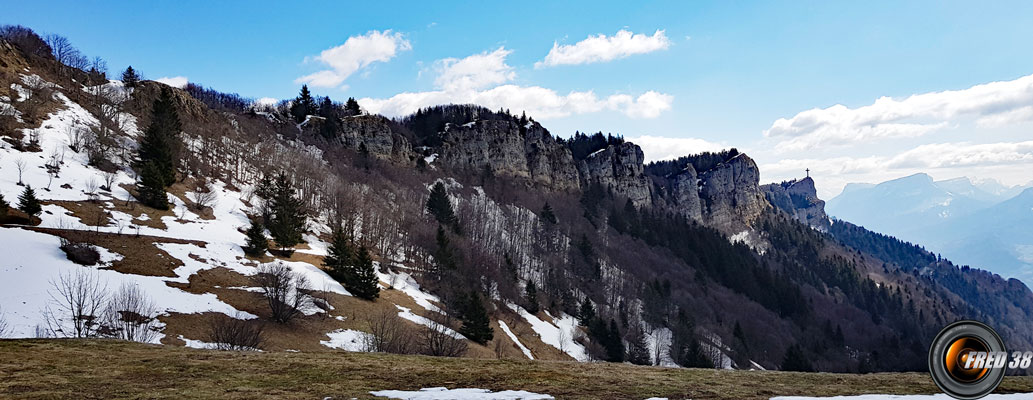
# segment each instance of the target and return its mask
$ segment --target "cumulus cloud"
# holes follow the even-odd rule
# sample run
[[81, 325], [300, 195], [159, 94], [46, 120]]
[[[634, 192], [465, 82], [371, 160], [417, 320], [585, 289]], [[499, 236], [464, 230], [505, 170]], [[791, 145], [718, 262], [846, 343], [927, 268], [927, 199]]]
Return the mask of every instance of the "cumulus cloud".
[[507, 82], [514, 79], [516, 75], [512, 67], [506, 64], [506, 57], [512, 52], [501, 47], [490, 53], [486, 52], [469, 56], [463, 59], [449, 58], [438, 60], [436, 64], [439, 74], [435, 82], [437, 86], [447, 91], [478, 89]]
[[382, 32], [374, 30], [362, 35], [349, 37], [344, 44], [323, 51], [317, 56], [307, 58], [306, 61], [315, 61], [326, 65], [329, 69], [319, 71], [296, 79], [295, 83], [303, 83], [318, 87], [340, 87], [349, 76], [375, 62], [386, 62], [395, 57], [399, 52], [411, 50], [411, 44], [402, 34], [388, 30]]
[[627, 57], [638, 54], [643, 54], [666, 49], [670, 46], [671, 42], [665, 34], [664, 30], [658, 30], [651, 36], [642, 33], [634, 34], [630, 31], [622, 29], [612, 36], [601, 34], [589, 37], [572, 45], [559, 45], [557, 41], [543, 60], [535, 63], [535, 68], [539, 68], [563, 65], [573, 65], [606, 62]]
[[438, 75], [435, 81], [436, 90], [421, 92], [404, 92], [385, 99], [364, 98], [357, 101], [369, 112], [392, 116], [400, 116], [410, 114], [420, 108], [442, 104], [476, 104], [493, 109], [508, 109], [517, 113], [525, 111], [536, 119], [560, 118], [570, 115], [606, 111], [619, 112], [631, 118], [655, 118], [672, 107], [673, 96], [655, 91], [648, 91], [637, 96], [618, 94], [601, 97], [590, 91], [573, 91], [563, 94], [551, 89], [538, 86], [523, 86], [507, 83], [517, 78], [513, 68], [506, 63], [506, 57], [512, 52], [501, 47], [491, 52], [485, 52], [460, 59], [450, 58], [437, 61], [434, 68]]
[[777, 119], [763, 134], [767, 137], [779, 140], [778, 149], [783, 151], [812, 149], [820, 146], [841, 145], [894, 138], [923, 136], [935, 131], [954, 126], [961, 122], [972, 120], [979, 126], [990, 127], [1033, 121], [1033, 74], [1009, 81], [1000, 81], [977, 85], [966, 89], [917, 94], [901, 99], [882, 97], [870, 105], [854, 108], [838, 105], [822, 109], [813, 109], [801, 112], [790, 118]]
[[713, 152], [728, 148], [725, 144], [710, 142], [702, 139], [694, 138], [665, 137], [644, 135], [636, 137], [627, 137], [626, 140], [636, 144], [642, 148], [646, 162], [674, 159], [680, 157], [691, 154], [695, 154], [708, 151]]
[[154, 80], [156, 81], [170, 86], [179, 88], [183, 88], [187, 85], [188, 81], [188, 77], [178, 76], [173, 77], [163, 77]]

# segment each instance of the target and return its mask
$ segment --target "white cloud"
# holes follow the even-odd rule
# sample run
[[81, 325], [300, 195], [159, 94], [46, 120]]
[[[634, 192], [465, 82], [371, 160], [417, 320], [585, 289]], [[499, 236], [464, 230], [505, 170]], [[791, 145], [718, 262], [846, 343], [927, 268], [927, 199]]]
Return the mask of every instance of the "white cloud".
[[780, 151], [813, 149], [820, 146], [841, 145], [894, 138], [922, 136], [973, 119], [979, 126], [990, 127], [1033, 121], [1033, 74], [1013, 80], [987, 83], [960, 90], [935, 92], [914, 95], [901, 99], [881, 97], [871, 105], [855, 108], [836, 105], [823, 109], [813, 109], [801, 112], [791, 118], [778, 119], [764, 132], [764, 136], [779, 140], [777, 147]]
[[693, 138], [660, 137], [656, 136], [643, 135], [638, 137], [627, 137], [626, 140], [638, 145], [642, 148], [646, 162], [674, 159], [680, 157], [691, 154], [695, 154], [708, 151], [712, 152], [721, 150], [730, 147], [720, 143], [711, 142], [701, 139]]
[[176, 76], [174, 77], [164, 77], [155, 79], [155, 81], [174, 87], [178, 88], [182, 88], [186, 86], [188, 82], [188, 78], [181, 76]]
[[512, 52], [501, 47], [491, 53], [485, 52], [461, 59], [449, 58], [438, 60], [436, 64], [439, 74], [435, 82], [437, 86], [447, 91], [478, 89], [493, 85], [502, 84], [514, 79], [516, 75], [512, 67], [506, 64], [505, 59]]
[[305, 59], [323, 63], [331, 69], [323, 70], [296, 79], [295, 83], [305, 83], [317, 87], [339, 87], [349, 76], [375, 62], [386, 62], [393, 58], [401, 51], [411, 50], [411, 44], [402, 34], [388, 30], [382, 32], [374, 30], [362, 35], [349, 37], [344, 44], [322, 51], [320, 55]]
[[878, 182], [915, 173], [940, 171], [943, 176], [990, 176], [1012, 184], [1024, 183], [1029, 180], [1028, 172], [1033, 166], [1033, 141], [974, 144], [967, 142], [936, 143], [923, 145], [889, 156], [847, 157], [792, 159], [783, 159], [760, 166], [765, 181], [775, 181], [803, 176], [805, 169], [811, 169], [823, 197], [827, 198], [839, 192], [846, 183], [863, 181]]
[[563, 65], [573, 65], [606, 62], [627, 57], [638, 54], [643, 54], [666, 49], [670, 46], [671, 42], [665, 34], [664, 30], [658, 30], [651, 36], [644, 34], [634, 34], [627, 30], [622, 29], [613, 36], [608, 36], [601, 34], [589, 37], [572, 45], [559, 45], [556, 41], [544, 60], [535, 63], [535, 68], [539, 68]]
[[575, 114], [609, 111], [619, 112], [631, 118], [654, 118], [671, 108], [673, 96], [653, 91], [648, 91], [637, 96], [625, 94], [615, 94], [605, 97], [599, 97], [592, 91], [572, 91], [566, 94], [560, 94], [554, 90], [538, 86], [522, 86], [506, 83], [516, 79], [516, 74], [506, 62], [506, 57], [512, 52], [501, 47], [494, 51], [477, 54], [461, 59], [450, 58], [437, 61], [435, 65], [438, 75], [435, 82], [437, 89], [433, 91], [401, 93], [386, 99], [366, 98], [358, 100], [362, 107], [370, 112], [394, 117], [410, 114], [420, 108], [442, 104], [476, 104], [493, 109], [508, 109], [516, 114], [525, 111], [536, 119], [546, 119], [563, 117]]

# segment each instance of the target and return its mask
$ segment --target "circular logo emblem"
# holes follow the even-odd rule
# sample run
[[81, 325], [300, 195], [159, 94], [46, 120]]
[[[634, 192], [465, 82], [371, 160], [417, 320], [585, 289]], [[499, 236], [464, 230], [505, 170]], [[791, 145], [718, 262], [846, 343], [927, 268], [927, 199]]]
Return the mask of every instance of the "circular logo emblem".
[[958, 321], [944, 328], [933, 341], [929, 353], [929, 370], [935, 384], [945, 393], [957, 399], [977, 399], [985, 396], [997, 388], [1004, 376], [1007, 351], [1003, 342], [994, 330], [984, 324], [974, 321]]

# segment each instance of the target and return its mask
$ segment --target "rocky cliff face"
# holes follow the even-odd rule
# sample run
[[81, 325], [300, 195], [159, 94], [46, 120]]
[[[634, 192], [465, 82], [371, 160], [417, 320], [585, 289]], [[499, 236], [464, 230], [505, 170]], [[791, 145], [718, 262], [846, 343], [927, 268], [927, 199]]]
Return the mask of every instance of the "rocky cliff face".
[[667, 178], [670, 193], [671, 193], [670, 201], [673, 202], [673, 207], [683, 215], [695, 221], [702, 221], [702, 205], [700, 195], [700, 182], [696, 171], [690, 163], [681, 171]]
[[711, 169], [700, 173], [700, 193], [703, 221], [708, 224], [727, 231], [748, 227], [753, 224], [766, 208], [770, 207], [759, 187], [759, 170], [753, 160], [744, 154], [739, 155], [718, 165]]
[[644, 155], [640, 147], [632, 143], [624, 143], [619, 145], [611, 145], [590, 155], [586, 159], [579, 162], [578, 166], [583, 182], [589, 183], [596, 182], [612, 190], [617, 194], [628, 198], [638, 207], [646, 206], [651, 204], [652, 197], [650, 180], [644, 175]]
[[809, 177], [800, 180], [796, 180], [775, 184], [769, 184], [761, 187], [768, 201], [777, 208], [787, 213], [800, 222], [822, 231], [827, 231], [829, 227], [829, 220], [824, 210], [825, 202], [817, 197], [814, 181]]
[[363, 115], [359, 116], [347, 117], [340, 119], [341, 131], [340, 141], [348, 148], [358, 152], [363, 145], [372, 156], [384, 159], [391, 159], [408, 161], [413, 156], [411, 143], [404, 137], [393, 131], [387, 119], [380, 116]]

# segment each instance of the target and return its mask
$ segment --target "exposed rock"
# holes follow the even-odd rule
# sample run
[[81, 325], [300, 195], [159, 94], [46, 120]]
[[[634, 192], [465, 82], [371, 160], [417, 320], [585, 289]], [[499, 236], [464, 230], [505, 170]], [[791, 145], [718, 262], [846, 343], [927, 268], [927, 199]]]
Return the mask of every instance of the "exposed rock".
[[359, 116], [347, 117], [338, 120], [341, 127], [339, 139], [343, 145], [352, 150], [357, 151], [364, 145], [369, 154], [381, 159], [392, 159], [405, 162], [409, 161], [412, 155], [412, 147], [410, 142], [402, 135], [393, 131], [389, 119], [379, 116], [363, 115]]
[[651, 185], [649, 179], [643, 174], [644, 168], [644, 156], [640, 147], [629, 142], [615, 146], [611, 145], [590, 155], [578, 165], [583, 181], [587, 183], [596, 182], [631, 200], [636, 207], [647, 206], [651, 204]]
[[699, 180], [696, 171], [692, 165], [688, 164], [684, 170], [667, 178], [670, 193], [674, 208], [683, 215], [697, 221], [702, 221], [702, 207], [699, 192]]
[[759, 171], [754, 161], [743, 153], [700, 174], [700, 197], [702, 201], [702, 213], [704, 222], [719, 229], [728, 232], [751, 226], [769, 205], [759, 187]]
[[761, 187], [768, 201], [777, 208], [787, 213], [800, 222], [822, 231], [827, 231], [829, 227], [829, 220], [824, 210], [825, 202], [817, 197], [814, 181], [809, 177], [799, 180], [795, 180], [774, 184], [765, 185]]

